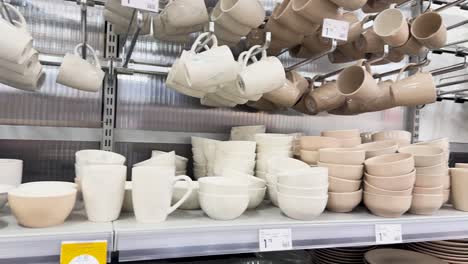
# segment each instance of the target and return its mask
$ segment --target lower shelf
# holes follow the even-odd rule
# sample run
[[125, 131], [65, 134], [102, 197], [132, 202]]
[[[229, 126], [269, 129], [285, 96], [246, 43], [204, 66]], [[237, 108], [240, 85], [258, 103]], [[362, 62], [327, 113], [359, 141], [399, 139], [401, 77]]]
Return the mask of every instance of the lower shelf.
[[[10, 264], [13, 263], [17, 264], [26, 263], [59, 263], [61, 243], [64, 241], [82, 241], [105, 240], [108, 242], [108, 252], [111, 253], [114, 247], [113, 242], [113, 228], [112, 223], [99, 223], [89, 222], [83, 212], [74, 212], [63, 225], [47, 228], [27, 228], [18, 225], [15, 218], [7, 212], [3, 213], [3, 209], [0, 213], [0, 263]], [[110, 261], [110, 254], [108, 254], [109, 259]]]
[[238, 219], [231, 221], [218, 221], [210, 219], [200, 211], [177, 211], [168, 217], [166, 222], [158, 224], [144, 224], [136, 222], [134, 215], [123, 215], [114, 224], [116, 246], [115, 250], [119, 251], [119, 261], [127, 261], [213, 255], [244, 253], [258, 251], [258, 229], [290, 228], [292, 230], [293, 248], [297, 249], [369, 245], [375, 244], [375, 224], [402, 224], [403, 242], [411, 242], [463, 238], [468, 238], [468, 213], [454, 210], [448, 207], [442, 209], [432, 216], [405, 215], [397, 219], [382, 218], [371, 214], [364, 208], [359, 208], [355, 212], [344, 214], [327, 212], [312, 221], [299, 221], [288, 218], [282, 214], [279, 209], [265, 205], [257, 210], [246, 213]]

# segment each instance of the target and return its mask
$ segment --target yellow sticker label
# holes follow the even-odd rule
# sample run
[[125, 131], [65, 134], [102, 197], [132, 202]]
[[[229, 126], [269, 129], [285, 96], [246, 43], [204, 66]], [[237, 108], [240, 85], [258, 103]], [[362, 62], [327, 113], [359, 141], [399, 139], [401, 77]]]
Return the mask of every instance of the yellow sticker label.
[[74, 241], [66, 242], [62, 242], [61, 249], [60, 260], [60, 264], [107, 264], [107, 241], [103, 240], [104, 241], [84, 241], [80, 242]]

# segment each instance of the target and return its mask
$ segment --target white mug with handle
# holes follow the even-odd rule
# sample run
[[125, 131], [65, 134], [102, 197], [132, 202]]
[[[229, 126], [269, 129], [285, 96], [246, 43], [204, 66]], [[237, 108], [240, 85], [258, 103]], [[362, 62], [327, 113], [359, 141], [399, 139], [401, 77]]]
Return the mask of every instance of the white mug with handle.
[[[175, 167], [134, 167], [132, 170], [132, 183], [133, 187], [132, 194], [133, 206], [136, 219], [138, 222], [147, 223], [157, 223], [164, 222], [169, 214], [173, 212], [179, 207], [188, 199], [192, 192], [193, 186], [189, 177], [184, 175], [179, 176], [175, 176]], [[187, 191], [180, 200], [171, 206], [172, 194], [174, 186], [177, 181], [185, 181], [189, 182]]]
[[0, 18], [0, 35], [5, 36], [0, 42], [0, 59], [6, 60], [15, 63], [20, 63], [22, 58], [27, 54], [32, 47], [33, 40], [30, 34], [28, 33], [26, 21], [20, 12], [16, 8], [9, 4], [5, 3], [5, 7], [14, 14], [18, 17], [19, 21], [14, 21], [15, 26], [8, 21], [4, 19]]
[[83, 44], [81, 43], [75, 47], [74, 54], [67, 53], [60, 67], [57, 79], [57, 83], [80, 90], [91, 92], [97, 92], [102, 86], [102, 84], [105, 74], [102, 70], [97, 56], [94, 50], [91, 46], [87, 45], [87, 48], [94, 59], [94, 63], [91, 63], [81, 57], [79, 51]]

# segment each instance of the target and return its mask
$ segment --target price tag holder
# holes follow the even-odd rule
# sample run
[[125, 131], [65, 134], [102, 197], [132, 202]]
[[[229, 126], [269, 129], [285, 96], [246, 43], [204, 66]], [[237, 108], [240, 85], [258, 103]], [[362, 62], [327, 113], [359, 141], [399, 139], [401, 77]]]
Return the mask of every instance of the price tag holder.
[[104, 241], [67, 241], [62, 242], [61, 249], [60, 260], [60, 264], [107, 264], [107, 241], [103, 240]]
[[403, 242], [402, 235], [402, 228], [401, 224], [376, 224], [375, 227], [376, 243], [379, 244], [388, 244], [401, 243]]
[[349, 28], [349, 22], [338, 20], [325, 18], [323, 23], [322, 32], [322, 37], [326, 38], [335, 39], [343, 41], [347, 41]]
[[269, 251], [273, 251], [292, 250], [292, 240], [291, 229], [260, 229], [259, 232], [259, 246], [260, 252]]
[[122, 5], [125, 6], [134, 8], [139, 9], [145, 10], [153, 12], [159, 12], [159, 0], [121, 0]]

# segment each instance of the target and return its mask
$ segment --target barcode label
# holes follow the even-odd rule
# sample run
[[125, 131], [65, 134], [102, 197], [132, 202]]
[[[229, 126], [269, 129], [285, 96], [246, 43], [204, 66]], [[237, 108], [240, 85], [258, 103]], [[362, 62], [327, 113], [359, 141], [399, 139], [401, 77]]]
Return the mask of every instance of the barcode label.
[[330, 19], [324, 19], [322, 30], [322, 37], [327, 38], [340, 40], [345, 41], [347, 41], [348, 34], [349, 28], [349, 22], [345, 21]]
[[126, 6], [138, 9], [140, 9], [154, 12], [158, 12], [159, 10], [159, 0], [122, 0], [121, 2], [123, 6]]
[[402, 243], [402, 226], [399, 224], [376, 224], [375, 229], [376, 239], [376, 243], [379, 244], [385, 244]]
[[273, 251], [292, 250], [292, 242], [291, 229], [263, 229], [259, 231], [259, 247], [260, 251]]

